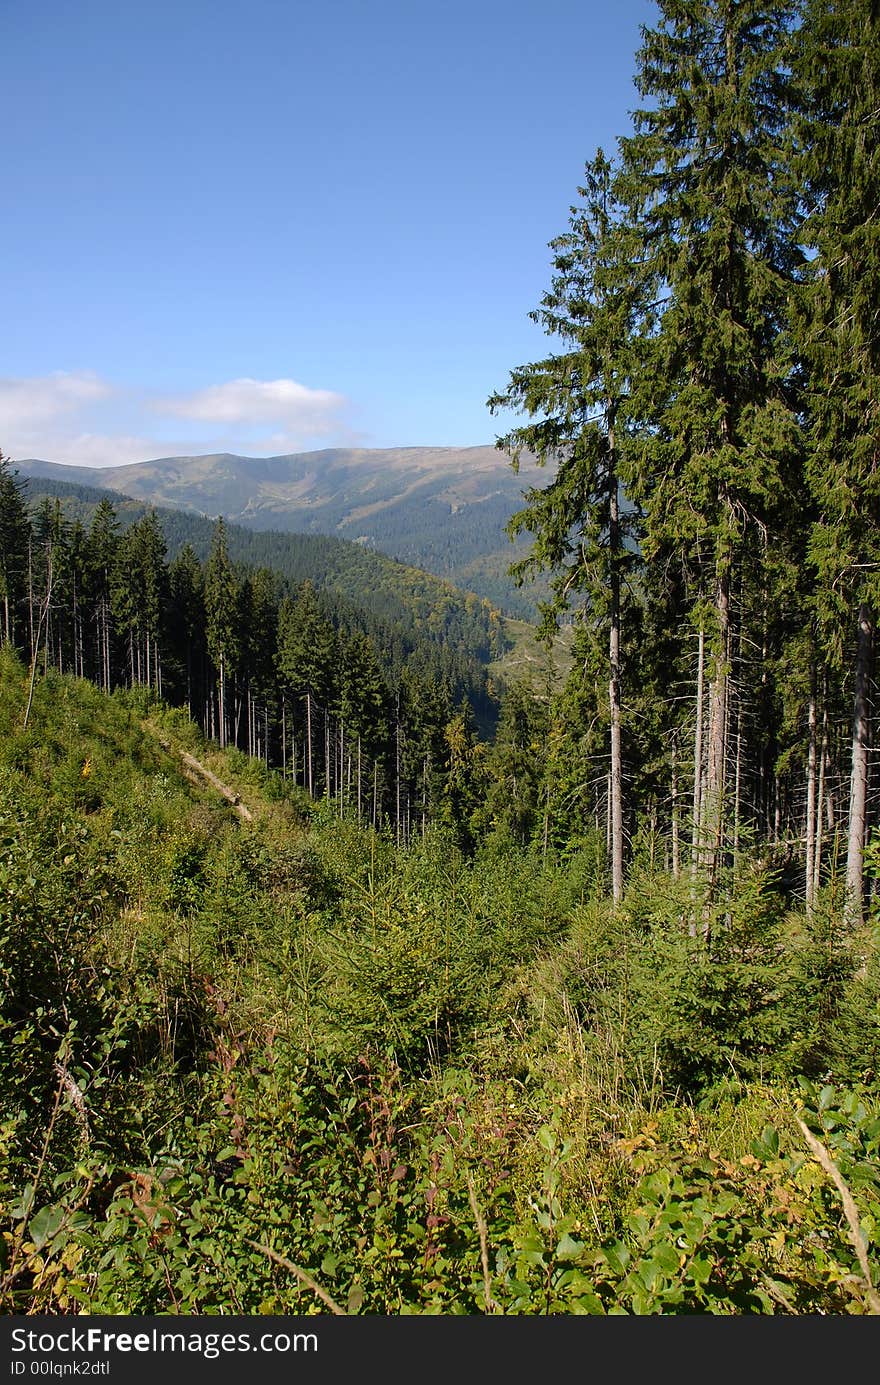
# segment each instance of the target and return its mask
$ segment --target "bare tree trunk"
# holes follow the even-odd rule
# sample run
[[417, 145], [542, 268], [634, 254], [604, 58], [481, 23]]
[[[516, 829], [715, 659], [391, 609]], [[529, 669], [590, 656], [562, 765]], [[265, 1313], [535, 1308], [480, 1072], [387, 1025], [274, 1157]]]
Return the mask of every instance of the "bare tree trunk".
[[311, 695], [307, 691], [306, 698], [307, 726], [307, 752], [308, 786], [310, 797], [314, 797], [313, 749], [312, 725], [311, 710]]
[[221, 749], [225, 748], [226, 742], [226, 685], [225, 658], [222, 652], [220, 656], [219, 680], [218, 725], [219, 734], [218, 738]]
[[694, 743], [694, 755], [691, 868], [692, 877], [696, 878], [699, 871], [703, 806], [703, 716], [705, 661], [705, 635], [702, 627], [699, 632], [696, 697], [696, 719]]
[[821, 871], [822, 861], [825, 790], [828, 759], [828, 718], [827, 695], [827, 674], [823, 682], [823, 720], [822, 739], [819, 760], [819, 776], [817, 792], [816, 817], [816, 839], [814, 853], [814, 874], [812, 888], [812, 899], [814, 904], [821, 884]]
[[395, 811], [395, 824], [396, 844], [400, 846], [401, 810], [400, 756], [400, 739], [399, 696], [398, 692], [396, 707], [395, 730], [395, 782], [396, 786]]
[[102, 667], [105, 691], [109, 693], [111, 684], [110, 655], [110, 627], [108, 601], [106, 595], [101, 596], [101, 629], [102, 651]]
[[671, 797], [672, 855], [672, 873], [675, 880], [680, 879], [680, 833], [678, 787], [678, 737], [674, 734], [672, 744], [671, 767]]
[[29, 637], [29, 648], [32, 661], [35, 653], [34, 603], [33, 580], [33, 562], [32, 539], [29, 535], [28, 540], [28, 615]]
[[710, 840], [709, 854], [710, 876], [714, 880], [721, 862], [724, 826], [724, 806], [727, 739], [727, 707], [729, 683], [730, 619], [729, 583], [729, 567], [724, 560], [719, 576], [716, 591], [716, 612], [718, 624], [718, 647], [709, 695], [709, 738], [706, 787], [706, 825]]
[[816, 871], [815, 867], [817, 826], [816, 818], [817, 794], [817, 715], [816, 692], [816, 672], [814, 664], [811, 668], [811, 682], [808, 712], [807, 796], [806, 803], [805, 840], [805, 904], [808, 917], [812, 914], [814, 899]]
[[48, 636], [48, 615], [51, 601], [53, 582], [53, 575], [52, 552], [50, 547], [47, 556], [47, 568], [45, 597], [41, 605], [36, 632], [36, 643], [32, 655], [28, 696], [23, 721], [23, 730], [27, 729], [33, 701], [41, 631], [45, 622]]
[[80, 625], [77, 591], [77, 577], [75, 564], [72, 570], [72, 607], [73, 629], [73, 673], [82, 679], [84, 675], [82, 653], [82, 639]]
[[345, 749], [344, 726], [340, 718], [338, 745], [338, 765], [337, 788], [339, 800], [339, 814], [340, 818], [344, 816], [346, 801], [345, 770]]
[[849, 817], [846, 878], [846, 915], [849, 922], [856, 924], [862, 923], [864, 891], [863, 860], [865, 839], [868, 772], [869, 708], [869, 686], [871, 673], [873, 634], [873, 617], [868, 605], [864, 602], [859, 606], [858, 625], [858, 642], [855, 675]]
[[610, 749], [611, 758], [610, 789], [612, 899], [615, 906], [620, 902], [623, 892], [623, 850], [622, 767], [621, 740], [621, 676], [620, 667], [621, 613], [619, 557], [620, 539], [619, 506], [615, 458], [615, 437], [613, 411], [609, 411], [608, 444], [610, 460], [608, 482], [609, 514], [609, 578], [610, 600], [609, 663]]
[[737, 717], [734, 798], [733, 848], [734, 870], [738, 865], [741, 812], [742, 749], [742, 707], [738, 704]]
[[330, 780], [331, 774], [330, 736], [329, 717], [329, 712], [325, 707], [324, 714], [324, 742], [325, 764], [325, 779], [324, 794], [325, 800], [329, 802], [331, 790]]

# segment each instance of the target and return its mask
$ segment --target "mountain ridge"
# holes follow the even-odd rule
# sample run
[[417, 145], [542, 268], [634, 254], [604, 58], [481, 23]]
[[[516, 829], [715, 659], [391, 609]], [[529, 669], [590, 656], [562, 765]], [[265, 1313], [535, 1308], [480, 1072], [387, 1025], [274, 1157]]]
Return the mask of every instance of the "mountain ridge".
[[539, 583], [520, 591], [510, 577], [507, 568], [528, 548], [528, 537], [512, 543], [504, 529], [510, 518], [523, 504], [525, 486], [535, 481], [536, 463], [526, 456], [517, 474], [507, 455], [491, 444], [471, 447], [335, 448], [263, 457], [226, 453], [166, 457], [108, 468], [69, 466], [32, 457], [14, 462], [23, 475], [113, 489], [146, 503], [225, 519], [251, 529], [329, 535], [353, 540], [489, 598], [513, 615], [530, 618], [543, 591]]

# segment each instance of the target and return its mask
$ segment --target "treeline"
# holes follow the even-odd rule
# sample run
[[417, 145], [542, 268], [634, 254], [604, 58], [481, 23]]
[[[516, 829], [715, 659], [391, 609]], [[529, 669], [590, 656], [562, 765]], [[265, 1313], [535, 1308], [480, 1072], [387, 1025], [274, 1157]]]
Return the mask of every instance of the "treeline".
[[555, 590], [549, 613], [578, 609], [577, 673], [551, 719], [532, 704], [518, 713], [533, 724], [518, 740], [540, 746], [540, 765], [531, 769], [531, 813], [564, 838], [591, 816], [607, 829], [614, 899], [622, 897], [628, 864], [641, 848], [711, 892], [748, 843], [774, 847], [809, 910], [829, 876], [844, 877], [849, 919], [862, 918], [864, 847], [878, 808], [870, 783], [870, 725], [880, 546], [880, 13], [869, 0], [661, 0], [656, 27], [643, 29], [635, 76], [643, 104], [610, 159], [600, 150], [589, 163], [565, 233], [553, 242], [553, 282], [533, 316], [562, 349], [514, 371], [489, 408], [515, 408], [528, 418], [498, 441], [515, 459], [524, 449], [559, 466], [550, 485], [532, 488], [510, 528], [535, 539], [522, 571], [550, 570]]
[[[340, 603], [347, 623], [356, 615], [360, 627], [371, 636], [397, 674], [406, 662], [432, 677], [450, 680], [456, 696], [467, 695], [481, 724], [489, 725], [497, 713], [485, 695], [485, 664], [504, 649], [505, 639], [499, 610], [487, 600], [417, 568], [410, 567], [365, 546], [328, 535], [253, 530], [227, 521], [225, 530], [228, 553], [234, 563], [271, 569], [293, 587], [311, 580], [326, 607]], [[111, 500], [122, 530], [141, 518], [154, 507], [171, 560], [188, 544], [202, 562], [207, 561], [213, 541], [214, 522], [202, 515], [160, 506], [152, 507], [117, 493], [53, 479], [28, 478], [24, 495], [33, 510], [46, 495], [61, 498], [66, 516], [88, 526], [101, 499]]]
[[100, 500], [88, 526], [66, 517], [60, 501], [45, 498], [31, 510], [8, 460], [0, 458], [0, 636], [29, 660], [32, 680], [51, 667], [93, 681], [106, 692], [120, 686], [147, 689], [170, 704], [183, 706], [209, 737], [280, 768], [314, 798], [332, 800], [339, 809], [375, 826], [389, 826], [401, 842], [435, 819], [457, 822], [457, 787], [462, 761], [476, 756], [477, 732], [474, 704], [485, 714], [493, 702], [482, 666], [455, 648], [455, 611], [436, 604], [425, 618], [426, 634], [389, 625], [318, 591], [310, 579], [294, 584], [272, 569], [233, 562], [223, 519], [213, 525], [210, 549], [204, 560], [185, 542], [170, 562], [163, 526], [152, 509], [122, 529], [110, 499]]

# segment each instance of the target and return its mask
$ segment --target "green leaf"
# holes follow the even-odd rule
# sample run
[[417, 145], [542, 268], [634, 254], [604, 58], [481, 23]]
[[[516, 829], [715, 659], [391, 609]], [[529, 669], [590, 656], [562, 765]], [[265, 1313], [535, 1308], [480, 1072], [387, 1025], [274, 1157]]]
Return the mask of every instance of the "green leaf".
[[692, 1259], [689, 1266], [689, 1271], [692, 1278], [696, 1284], [705, 1284], [709, 1279], [712, 1272], [712, 1263], [707, 1257], [697, 1256]]
[[830, 1085], [826, 1085], [820, 1090], [818, 1101], [818, 1110], [823, 1111], [827, 1110], [833, 1101], [836, 1094], [835, 1088]]
[[583, 1251], [583, 1243], [566, 1233], [560, 1239], [557, 1244], [555, 1254], [555, 1258], [560, 1261], [573, 1260], [577, 1259]]
[[665, 1244], [658, 1247], [654, 1253], [654, 1263], [667, 1273], [674, 1273], [678, 1271], [680, 1257], [678, 1251], [671, 1245]]
[[27, 1183], [23, 1188], [20, 1199], [10, 1210], [11, 1217], [16, 1220], [20, 1220], [24, 1219], [28, 1216], [34, 1200], [35, 1188], [32, 1183]]
[[546, 1152], [551, 1153], [555, 1151], [556, 1147], [556, 1138], [552, 1129], [548, 1125], [543, 1125], [538, 1132], [537, 1138], [540, 1145]]
[[64, 1207], [57, 1205], [50, 1205], [40, 1209], [31, 1220], [28, 1228], [31, 1239], [38, 1250], [42, 1249], [56, 1234], [62, 1225], [64, 1218]]

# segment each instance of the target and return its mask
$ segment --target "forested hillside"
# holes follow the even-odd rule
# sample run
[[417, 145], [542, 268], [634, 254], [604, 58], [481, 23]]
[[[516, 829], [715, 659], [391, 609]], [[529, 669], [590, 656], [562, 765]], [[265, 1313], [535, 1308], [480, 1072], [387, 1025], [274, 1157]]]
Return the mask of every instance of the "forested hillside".
[[0, 1279], [6, 1304], [19, 1311], [162, 1312], [880, 1314], [880, 977], [874, 643], [880, 566], [880, 15], [868, 0], [661, 0], [635, 63], [642, 106], [612, 155], [591, 156], [536, 317], [550, 338], [546, 358], [514, 368], [488, 405], [521, 414], [500, 445], [548, 464], [511, 526], [532, 541], [525, 563], [553, 584], [545, 631], [565, 622], [564, 667], [529, 648], [530, 673], [504, 687], [493, 737], [474, 736], [475, 644], [457, 681], [442, 637], [422, 649], [322, 605], [309, 582], [284, 590], [267, 567], [235, 567], [222, 522], [202, 556], [183, 546], [169, 564], [155, 512], [116, 534], [109, 503], [69, 530], [50, 501], [30, 515], [10, 467], [1, 467], [0, 899], [6, 1244]]
[[[88, 520], [68, 519], [59, 499], [44, 498], [31, 505], [7, 463], [0, 458], [0, 500], [4, 529], [4, 633], [8, 642], [26, 652], [34, 671], [51, 667], [93, 679], [107, 692], [120, 685], [149, 688], [187, 710], [223, 746], [231, 744], [284, 769], [314, 794], [354, 801], [376, 823], [393, 818], [396, 834], [405, 836], [439, 804], [454, 756], [475, 753], [476, 731], [494, 727], [498, 706], [487, 679], [486, 663], [504, 647], [498, 613], [486, 603], [411, 569], [333, 539], [238, 534], [237, 553], [277, 561], [278, 568], [233, 561], [231, 531], [224, 523], [121, 505], [127, 528], [106, 496], [95, 505], [89, 492], [76, 497]], [[178, 550], [169, 563], [166, 531]]]
[[[458, 695], [465, 689], [477, 706], [481, 719], [493, 720], [486, 703], [482, 667], [508, 646], [500, 611], [487, 600], [351, 542], [330, 537], [250, 530], [224, 522], [225, 545], [231, 563], [244, 568], [270, 570], [289, 593], [308, 581], [315, 587], [324, 610], [337, 612], [337, 620], [361, 626], [385, 652], [396, 675], [405, 660], [451, 681]], [[88, 532], [101, 501], [111, 504], [120, 535], [153, 511], [161, 531], [167, 559], [174, 561], [186, 547], [204, 564], [209, 558], [216, 531], [216, 523], [194, 514], [149, 506], [125, 496], [74, 483], [18, 477], [21, 494], [31, 515], [41, 512], [46, 527], [46, 497], [61, 499], [65, 523], [61, 522], [61, 535], [76, 548], [77, 524]]]
[[22, 459], [21, 472], [41, 485], [55, 481], [113, 488], [146, 504], [213, 517], [220, 516], [250, 530], [329, 536], [349, 540], [471, 589], [509, 613], [533, 619], [547, 584], [539, 578], [520, 588], [511, 581], [508, 569], [513, 558], [526, 552], [524, 540], [513, 547], [504, 528], [522, 501], [523, 487], [535, 470], [526, 461], [518, 478], [493, 447], [464, 448], [329, 449], [320, 452], [263, 458], [220, 455], [169, 458], [109, 468], [68, 467], [34, 459]]

